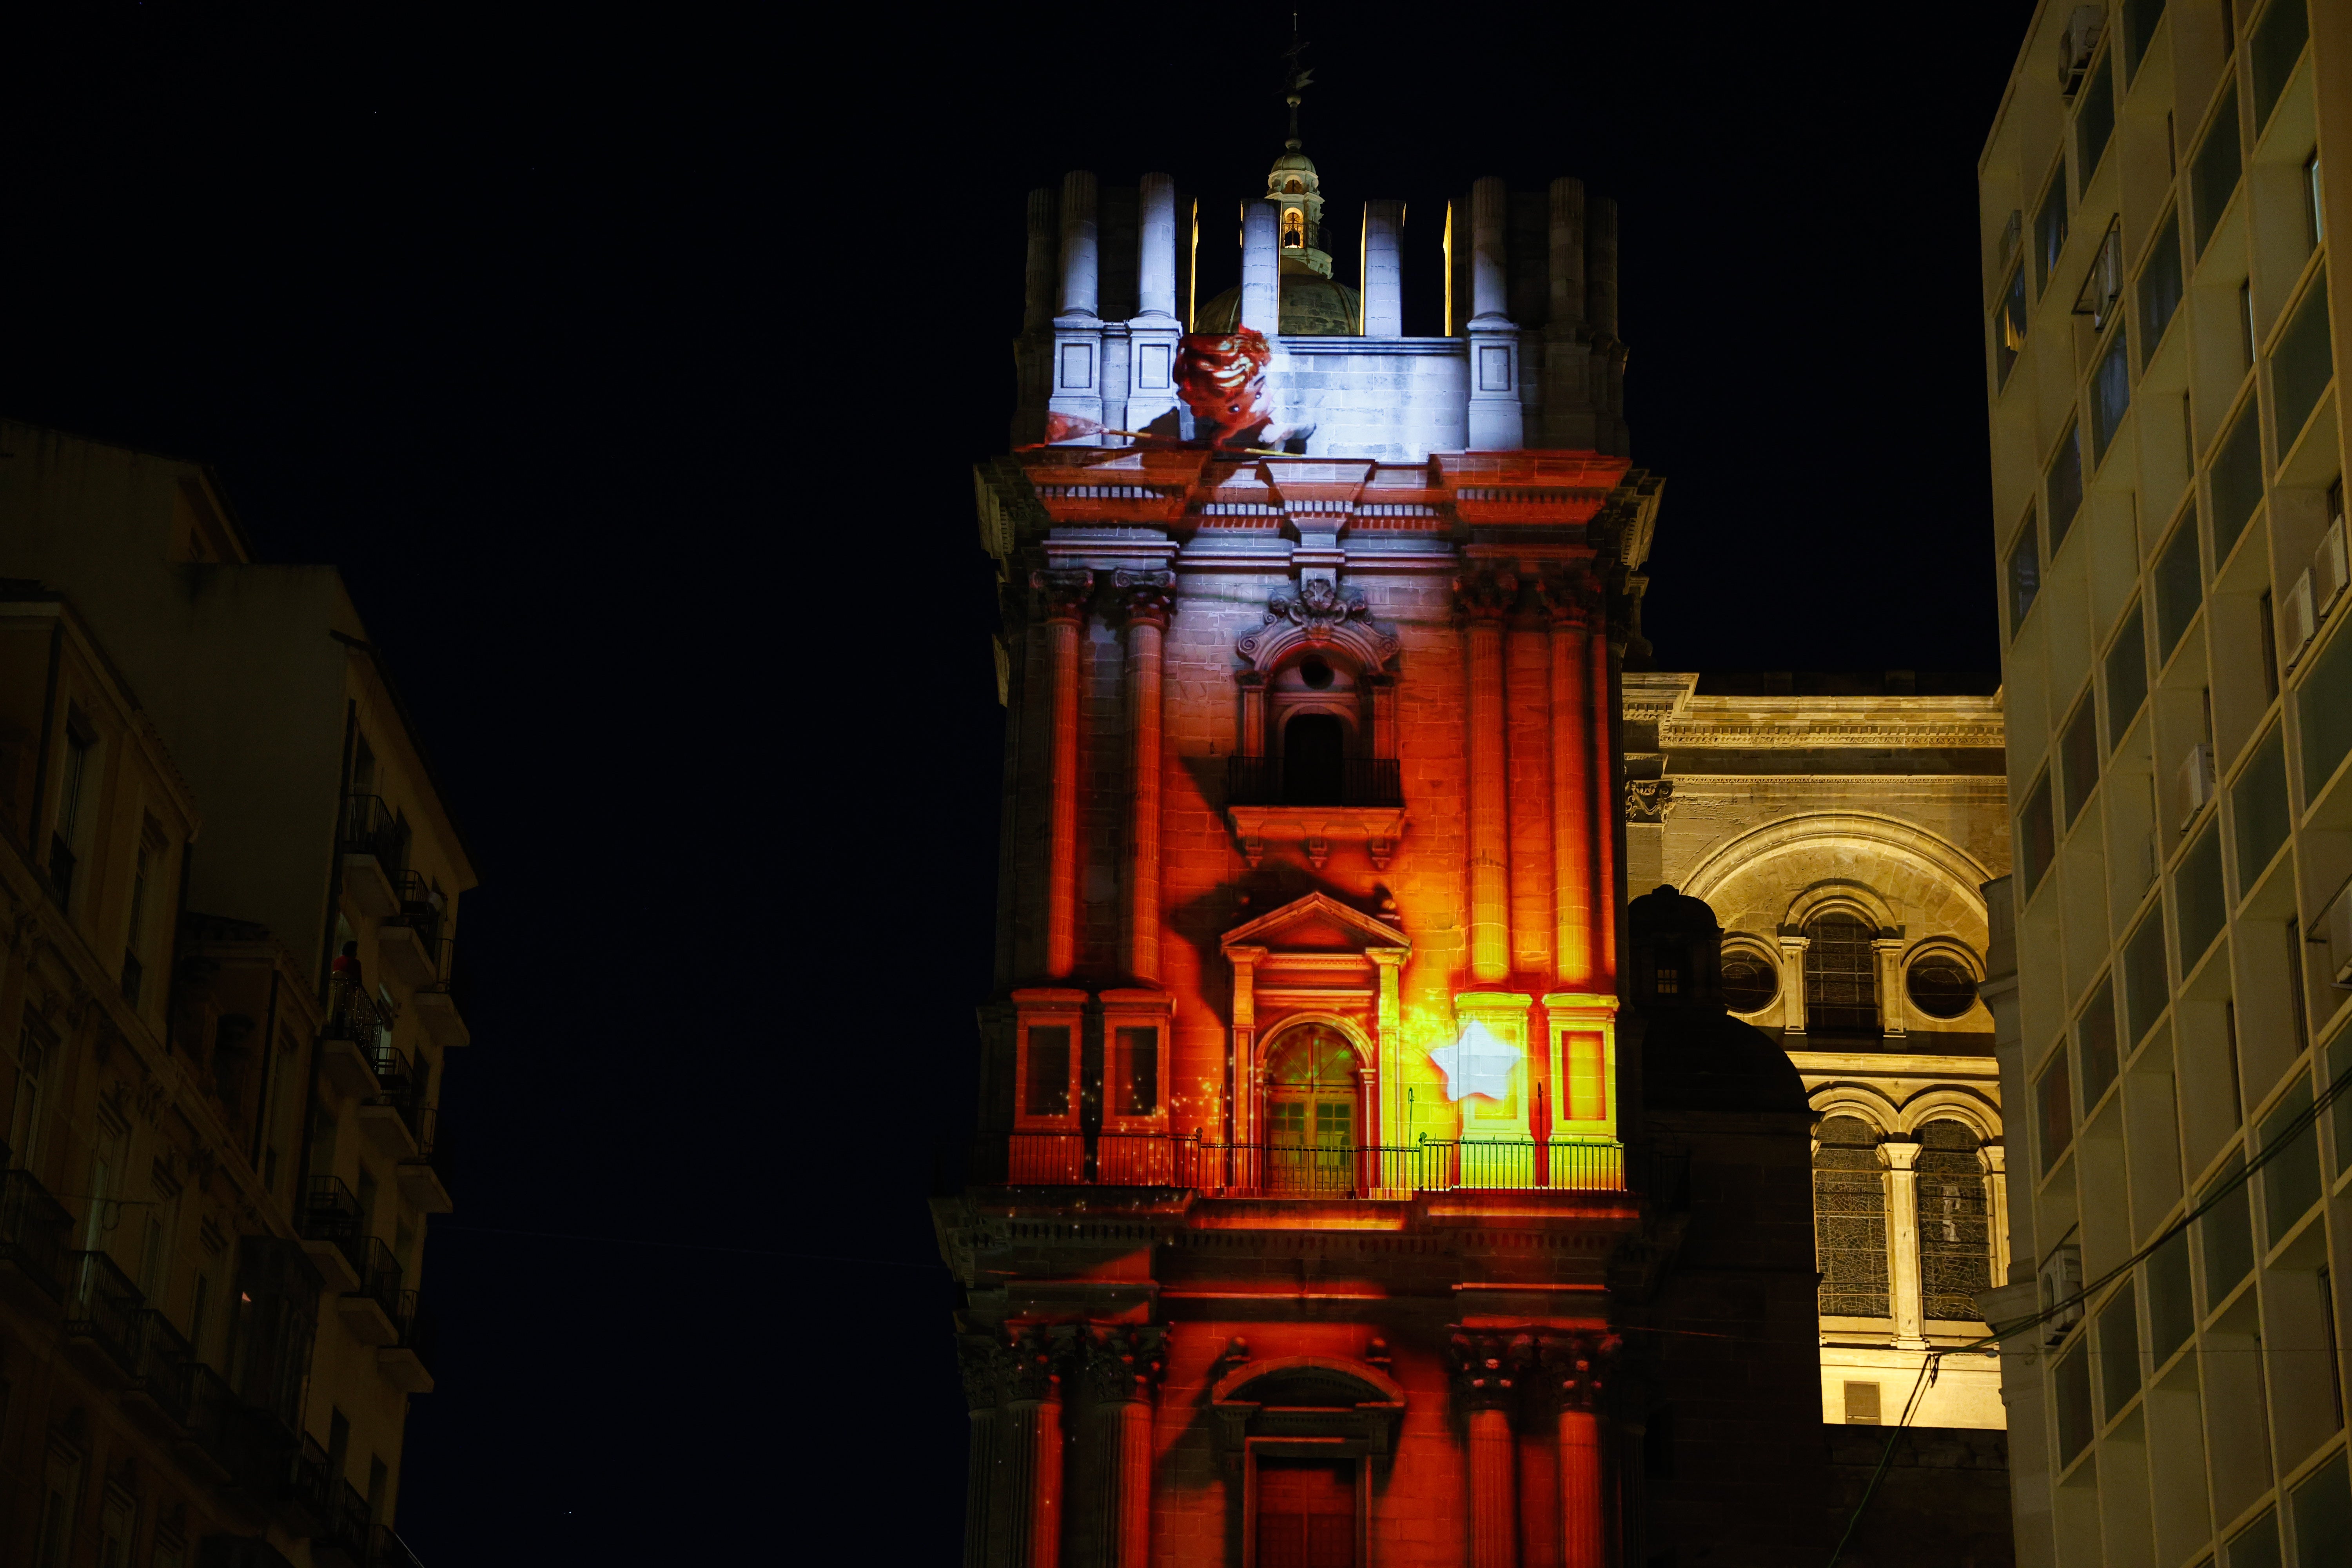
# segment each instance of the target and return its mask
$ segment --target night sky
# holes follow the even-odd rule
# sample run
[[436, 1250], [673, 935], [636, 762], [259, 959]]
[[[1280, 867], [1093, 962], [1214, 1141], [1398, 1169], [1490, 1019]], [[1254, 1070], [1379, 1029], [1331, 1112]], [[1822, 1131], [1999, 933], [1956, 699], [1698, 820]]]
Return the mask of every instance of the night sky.
[[[1202, 298], [1238, 279], [1223, 221], [1280, 150], [1286, 8], [1023, 8], [1018, 23], [881, 5], [751, 26], [680, 12], [113, 5], [28, 10], [0, 53], [0, 413], [214, 464], [264, 557], [339, 563], [402, 683], [484, 877], [459, 918], [474, 1047], [446, 1074], [444, 1123], [462, 1143], [455, 1215], [433, 1224], [423, 1283], [444, 1322], [437, 1391], [413, 1405], [399, 1526], [427, 1565], [825, 1557], [828, 1532], [875, 1542], [868, 1562], [950, 1563], [961, 1524], [963, 1420], [924, 1194], [971, 1110], [973, 1006], [988, 986], [999, 722], [968, 465], [1003, 446], [1021, 298], [1024, 193], [1084, 166], [1111, 184], [1161, 169], [1203, 200]], [[1339, 275], [1350, 279], [1361, 200], [1406, 198], [1407, 331], [1436, 332], [1443, 203], [1487, 172], [1530, 189], [1570, 173], [1618, 201], [1634, 461], [1668, 478], [1644, 625], [1668, 668], [1996, 668], [1972, 171], [2031, 8], [2020, 0], [1908, 16], [1834, 6], [1514, 6], [1310, 8], [1306, 149], [1320, 164]]]

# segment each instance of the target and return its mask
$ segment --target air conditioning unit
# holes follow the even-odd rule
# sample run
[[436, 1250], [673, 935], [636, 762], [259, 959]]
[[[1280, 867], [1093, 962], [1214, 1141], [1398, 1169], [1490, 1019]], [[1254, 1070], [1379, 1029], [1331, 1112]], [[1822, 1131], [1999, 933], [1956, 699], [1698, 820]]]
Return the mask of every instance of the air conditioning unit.
[[2348, 882], [2338, 892], [2321, 921], [2327, 954], [2330, 984], [2337, 988], [2352, 990], [2352, 882]]
[[2307, 569], [2299, 575], [2279, 606], [2279, 635], [2281, 658], [2285, 668], [2291, 668], [2307, 647], [2316, 630], [2313, 574]]
[[2348, 570], [2346, 521], [2340, 516], [2331, 521], [2315, 552], [2311, 568], [2314, 624], [2325, 619], [2344, 590], [2352, 573]]
[[[2046, 1311], [2080, 1296], [2084, 1286], [2080, 1247], [2072, 1242], [2060, 1245], [2042, 1264], [2039, 1272], [2042, 1309]], [[2054, 1346], [2084, 1314], [2079, 1299], [2073, 1301], [2045, 1322], [2045, 1342]]]
[[2216, 785], [2213, 754], [2210, 746], [2201, 743], [2193, 747], [2184, 759], [2179, 771], [2179, 785], [2183, 806], [2180, 826], [2184, 831], [2214, 796]]
[[2105, 7], [2096, 5], [2085, 5], [2075, 7], [2063, 33], [2060, 44], [2059, 79], [2063, 94], [2071, 100], [2078, 89], [2103, 35]]

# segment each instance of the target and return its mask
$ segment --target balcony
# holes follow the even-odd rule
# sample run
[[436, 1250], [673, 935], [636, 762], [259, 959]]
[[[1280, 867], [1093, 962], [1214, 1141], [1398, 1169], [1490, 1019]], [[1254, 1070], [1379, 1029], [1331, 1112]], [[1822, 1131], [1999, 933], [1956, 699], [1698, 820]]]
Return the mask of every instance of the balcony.
[[320, 1038], [322, 1072], [331, 1087], [341, 1095], [361, 1099], [379, 1091], [375, 1065], [380, 1052], [387, 1049], [395, 1017], [386, 1007], [356, 985], [344, 984], [336, 990], [328, 1019], [322, 1026]]
[[1235, 755], [1227, 759], [1225, 817], [1249, 866], [1256, 867], [1270, 844], [1296, 843], [1312, 865], [1319, 869], [1332, 851], [1333, 842], [1362, 846], [1376, 868], [1385, 869], [1405, 826], [1400, 763], [1393, 758], [1345, 758], [1287, 765], [1281, 758]]
[[369, 1237], [361, 1244], [358, 1286], [337, 1297], [337, 1309], [347, 1328], [362, 1343], [380, 1347], [398, 1342], [397, 1315], [401, 1308], [401, 1267], [389, 1247], [379, 1238]]
[[1228, 805], [1402, 807], [1401, 763], [1393, 758], [1339, 758], [1336, 769], [1328, 764], [1286, 768], [1279, 757], [1233, 755], [1227, 758], [1226, 801]]
[[372, 1511], [365, 1497], [346, 1480], [337, 1479], [331, 1483], [324, 1527], [310, 1537], [312, 1563], [326, 1568], [371, 1568], [375, 1531]]
[[213, 1534], [204, 1539], [196, 1561], [196, 1568], [292, 1568], [290, 1562], [263, 1537]]
[[434, 1042], [446, 1049], [465, 1047], [471, 1041], [454, 979], [456, 969], [455, 942], [446, 937], [441, 942], [438, 961], [438, 978], [415, 989], [410, 1003], [415, 1015]]
[[1215, 1196], [1328, 1198], [1403, 1198], [1420, 1193], [1486, 1190], [1627, 1191], [1625, 1152], [1614, 1142], [1423, 1140], [1412, 1145], [1224, 1144], [1204, 1142], [1198, 1134], [1016, 1132], [982, 1139], [977, 1173], [982, 1182], [1040, 1186], [1143, 1185], [1183, 1188]]
[[404, 824], [377, 796], [354, 795], [345, 797], [343, 835], [341, 846], [344, 889], [362, 913], [376, 920], [394, 914], [398, 907], [394, 880], [406, 868], [409, 837]]
[[228, 1483], [250, 1468], [242, 1462], [244, 1431], [240, 1419], [243, 1408], [221, 1374], [202, 1362], [191, 1360], [184, 1368], [185, 1412], [182, 1434], [175, 1442], [175, 1452], [191, 1472], [216, 1485]]
[[63, 1300], [66, 1286], [65, 1250], [72, 1222], [70, 1215], [27, 1170], [11, 1169], [0, 1173], [0, 1273], [13, 1285], [22, 1286], [24, 1295], [43, 1297], [52, 1304]]
[[160, 1310], [143, 1307], [135, 1317], [134, 1381], [123, 1394], [124, 1404], [153, 1426], [173, 1436], [187, 1430], [190, 1419], [192, 1352], [188, 1343]]
[[377, 1349], [379, 1369], [406, 1394], [431, 1393], [435, 1384], [430, 1369], [435, 1345], [435, 1321], [422, 1304], [418, 1291], [410, 1290], [399, 1292], [397, 1311], [393, 1315], [398, 1338], [393, 1344]]
[[411, 1058], [388, 1045], [380, 1045], [372, 1056], [370, 1065], [375, 1090], [360, 1106], [359, 1121], [382, 1152], [399, 1161], [415, 1157], [426, 1140], [425, 1121], [431, 1110], [421, 1103]]
[[383, 966], [413, 989], [438, 980], [442, 952], [443, 900], [418, 872], [404, 870], [392, 881], [398, 908], [378, 926], [378, 953]]
[[81, 1251], [68, 1254], [64, 1331], [68, 1345], [100, 1379], [120, 1385], [138, 1377], [138, 1317], [144, 1304], [142, 1292], [104, 1251]]
[[397, 1171], [403, 1197], [423, 1214], [445, 1214], [452, 1212], [449, 1147], [446, 1134], [438, 1126], [437, 1110], [429, 1107], [420, 1113], [417, 1152], [403, 1158]]
[[423, 1568], [419, 1561], [401, 1539], [388, 1528], [379, 1526], [373, 1568]]
[[330, 1290], [337, 1292], [359, 1289], [366, 1263], [366, 1221], [355, 1198], [338, 1177], [314, 1174], [305, 1184], [299, 1224], [303, 1248]]

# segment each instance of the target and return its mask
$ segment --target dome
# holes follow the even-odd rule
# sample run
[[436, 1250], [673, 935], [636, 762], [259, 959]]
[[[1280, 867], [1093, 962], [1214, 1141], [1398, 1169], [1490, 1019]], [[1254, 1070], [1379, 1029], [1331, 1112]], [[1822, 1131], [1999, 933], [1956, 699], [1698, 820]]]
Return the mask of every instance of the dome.
[[[1280, 279], [1280, 335], [1356, 335], [1361, 320], [1359, 291], [1304, 268], [1295, 273], [1286, 266]], [[1193, 331], [1202, 333], [1232, 332], [1238, 324], [1241, 290], [1236, 287], [1219, 294], [1200, 308]]]
[[1318, 174], [1317, 165], [1302, 152], [1292, 149], [1276, 157], [1271, 166], [1274, 172], [1300, 171], [1309, 174]]

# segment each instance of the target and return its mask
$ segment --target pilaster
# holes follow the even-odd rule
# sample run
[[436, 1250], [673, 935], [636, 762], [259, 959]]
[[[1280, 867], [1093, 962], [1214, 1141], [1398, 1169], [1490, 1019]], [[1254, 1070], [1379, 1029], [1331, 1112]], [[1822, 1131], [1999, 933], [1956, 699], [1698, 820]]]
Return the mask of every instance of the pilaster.
[[1041, 598], [1041, 618], [1048, 646], [1052, 699], [1052, 722], [1050, 733], [1049, 855], [1047, 890], [1046, 973], [1050, 978], [1066, 978], [1074, 969], [1078, 875], [1079, 643], [1095, 574], [1081, 568], [1034, 572], [1031, 581]]
[[1517, 1563], [1517, 1456], [1510, 1410], [1519, 1400], [1514, 1347], [1509, 1338], [1499, 1334], [1456, 1331], [1452, 1340], [1452, 1393], [1456, 1407], [1465, 1413], [1471, 1508], [1469, 1568], [1514, 1568]]
[[1907, 1349], [1926, 1349], [1919, 1246], [1916, 1163], [1921, 1147], [1916, 1142], [1889, 1139], [1880, 1145], [1886, 1170], [1891, 1303], [1896, 1345]]
[[1126, 919], [1122, 930], [1122, 963], [1127, 973], [1139, 981], [1157, 984], [1160, 976], [1160, 952], [1163, 641], [1173, 596], [1173, 572], [1117, 570], [1111, 575], [1117, 609], [1125, 623], [1126, 649], [1129, 809]]
[[1503, 656], [1503, 626], [1519, 588], [1516, 574], [1507, 566], [1481, 568], [1456, 579], [1454, 591], [1464, 626], [1467, 679], [1470, 971], [1474, 982], [1498, 983], [1509, 976], [1507, 784]]
[[1906, 940], [1899, 936], [1875, 938], [1872, 942], [1877, 972], [1877, 987], [1882, 1034], [1900, 1039], [1907, 1035], [1901, 960]]
[[1785, 1035], [1801, 1037], [1806, 1030], [1804, 954], [1811, 939], [1803, 935], [1783, 932], [1779, 937], [1782, 1026]]
[[1147, 1568], [1150, 1557], [1152, 1465], [1151, 1436], [1152, 1404], [1163, 1366], [1165, 1330], [1150, 1325], [1119, 1325], [1093, 1329], [1087, 1342], [1085, 1367], [1105, 1477], [1100, 1535], [1105, 1568]]

